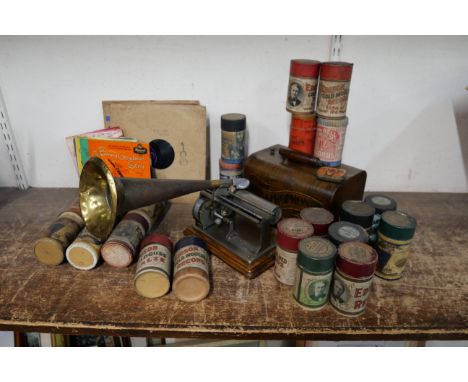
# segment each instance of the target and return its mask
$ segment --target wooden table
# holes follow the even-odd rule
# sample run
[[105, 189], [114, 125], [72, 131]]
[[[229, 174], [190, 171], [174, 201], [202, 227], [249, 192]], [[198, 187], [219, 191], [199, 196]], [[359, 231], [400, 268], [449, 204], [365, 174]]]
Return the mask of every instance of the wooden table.
[[[171, 294], [159, 299], [146, 299], [137, 295], [132, 284], [135, 265], [123, 270], [115, 269], [103, 264], [91, 271], [79, 271], [65, 263], [56, 267], [48, 267], [37, 262], [32, 250], [34, 243], [59, 212], [67, 208], [77, 194], [76, 189], [31, 189], [23, 192], [11, 189], [0, 189], [0, 330], [32, 331], [118, 335], [125, 336], [184, 337], [335, 340], [391, 340], [468, 339], [468, 194], [388, 193], [397, 200], [401, 209], [406, 210], [416, 217], [418, 225], [406, 274], [402, 280], [390, 282], [375, 278], [366, 313], [359, 318], [348, 318], [336, 313], [330, 305], [318, 312], [304, 310], [293, 301], [290, 288], [277, 282], [271, 269], [250, 281], [234, 271], [216, 257], [212, 262], [212, 291], [208, 298], [198, 303], [182, 303]], [[177, 241], [184, 228], [192, 223], [190, 206], [173, 205], [158, 229]]]

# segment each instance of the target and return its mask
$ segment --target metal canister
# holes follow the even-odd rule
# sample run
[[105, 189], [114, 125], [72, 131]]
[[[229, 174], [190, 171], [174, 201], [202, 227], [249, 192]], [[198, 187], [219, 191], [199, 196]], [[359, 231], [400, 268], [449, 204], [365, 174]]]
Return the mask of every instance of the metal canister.
[[310, 237], [303, 240], [299, 243], [293, 295], [295, 299], [300, 305], [309, 309], [317, 310], [323, 307], [328, 300], [331, 281], [335, 262], [336, 248], [329, 240], [317, 237]]
[[277, 244], [275, 261], [274, 274], [277, 280], [282, 283], [288, 285], [294, 285], [294, 281], [295, 275], [298, 246], [300, 241], [313, 235], [314, 229], [311, 224], [301, 219], [295, 218], [288, 218], [280, 221], [277, 225], [277, 231], [276, 240]]
[[85, 227], [71, 245], [66, 249], [66, 257], [69, 263], [74, 267], [81, 270], [91, 270], [96, 266], [100, 257], [100, 250], [104, 242], [104, 241], [91, 234]]
[[205, 298], [208, 294], [210, 290], [210, 283], [209, 279], [210, 271], [210, 257], [206, 243], [200, 238], [193, 236], [186, 236], [178, 241], [175, 246], [174, 265], [174, 273], [173, 290], [176, 297], [185, 302], [196, 302]]
[[244, 114], [236, 113], [229, 113], [221, 116], [222, 143], [221, 154], [223, 161], [227, 163], [242, 163], [245, 155], [245, 141], [246, 117]]
[[80, 211], [78, 204], [75, 203], [66, 211], [59, 214], [57, 220], [49, 226], [44, 237], [40, 238], [34, 245], [34, 252], [37, 259], [42, 263], [48, 265], [58, 265], [63, 262], [65, 256], [65, 252], [67, 248], [77, 236], [85, 224]]
[[105, 262], [112, 266], [121, 268], [129, 266], [132, 262], [138, 250], [139, 244], [150, 228], [148, 220], [139, 213], [135, 213], [130, 210], [116, 226], [107, 240], [101, 248], [101, 254]]
[[340, 221], [334, 223], [330, 225], [328, 232], [329, 239], [334, 243], [337, 247], [343, 243], [348, 242], [360, 242], [367, 243], [369, 239], [367, 232], [360, 226], [356, 224], [349, 222], [344, 221]]
[[243, 171], [243, 161], [242, 161], [238, 163], [228, 163], [221, 158], [219, 161], [219, 169], [220, 179], [233, 179], [237, 178], [242, 177]]
[[333, 223], [334, 219], [334, 215], [329, 211], [323, 208], [317, 207], [311, 207], [300, 210], [300, 217], [312, 225], [314, 229], [314, 236], [328, 236], [328, 230], [329, 226]]
[[317, 107], [317, 113], [320, 117], [329, 118], [342, 118], [346, 116], [346, 114], [353, 64], [344, 62], [325, 62], [321, 64], [319, 85]]
[[138, 262], [136, 267], [136, 271], [134, 279], [134, 285], [137, 293], [144, 297], [153, 298], [161, 297], [169, 291], [172, 269], [172, 253], [173, 243], [167, 236], [159, 234], [152, 234], [145, 237], [141, 243]]
[[314, 156], [318, 158], [325, 166], [336, 167], [341, 166], [342, 153], [344, 145], [346, 130], [348, 123], [348, 118], [345, 118], [334, 120], [329, 119], [317, 118], [317, 125], [314, 150]]
[[332, 289], [330, 295], [330, 301], [333, 307], [339, 312], [348, 316], [357, 316], [362, 314], [366, 308], [377, 260], [377, 253], [372, 247], [366, 244], [357, 242], [348, 242], [339, 246], [336, 262], [336, 267], [333, 279]]
[[290, 65], [290, 73], [286, 106], [286, 110], [293, 113], [313, 113], [315, 109], [316, 97], [318, 81], [318, 76], [320, 68], [320, 62], [318, 61], [305, 59], [292, 59]]
[[364, 200], [368, 203], [375, 208], [375, 212], [372, 225], [372, 228], [369, 239], [370, 243], [375, 244], [377, 239], [377, 231], [381, 220], [381, 216], [383, 212], [388, 211], [392, 211], [397, 209], [397, 202], [392, 198], [382, 194], [373, 194], [367, 196]]
[[316, 124], [316, 119], [315, 114], [293, 114], [291, 120], [290, 132], [289, 141], [289, 148], [295, 150], [305, 153], [309, 155], [314, 155], [315, 136]]
[[347, 200], [342, 203], [342, 206], [340, 216], [340, 220], [350, 222], [359, 225], [364, 228], [369, 235], [371, 233], [375, 210], [369, 203], [357, 200]]
[[387, 280], [395, 280], [401, 278], [410, 253], [410, 245], [416, 229], [416, 219], [405, 212], [399, 211], [387, 211], [382, 214], [380, 224], [378, 230], [376, 247], [379, 257], [376, 275]]

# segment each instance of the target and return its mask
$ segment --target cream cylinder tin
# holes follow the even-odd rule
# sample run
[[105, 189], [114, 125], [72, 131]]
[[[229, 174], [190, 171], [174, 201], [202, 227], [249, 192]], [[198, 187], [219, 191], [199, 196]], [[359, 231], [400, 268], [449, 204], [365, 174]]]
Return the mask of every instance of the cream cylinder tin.
[[104, 241], [91, 234], [85, 227], [66, 251], [66, 257], [69, 263], [75, 268], [81, 270], [91, 270], [96, 266], [100, 257], [100, 250]]

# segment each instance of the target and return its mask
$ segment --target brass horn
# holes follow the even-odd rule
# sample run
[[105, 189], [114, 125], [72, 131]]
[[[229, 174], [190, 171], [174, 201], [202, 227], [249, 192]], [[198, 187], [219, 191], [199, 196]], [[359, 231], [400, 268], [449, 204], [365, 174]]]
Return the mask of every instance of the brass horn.
[[91, 157], [84, 166], [80, 178], [79, 188], [80, 198], [80, 207], [87, 229], [94, 235], [103, 240], [109, 236], [113, 229], [118, 215], [133, 209], [167, 200], [201, 190], [222, 187], [228, 187], [233, 184], [232, 180], [180, 180], [158, 179], [114, 178], [111, 172], [103, 160], [97, 157]]

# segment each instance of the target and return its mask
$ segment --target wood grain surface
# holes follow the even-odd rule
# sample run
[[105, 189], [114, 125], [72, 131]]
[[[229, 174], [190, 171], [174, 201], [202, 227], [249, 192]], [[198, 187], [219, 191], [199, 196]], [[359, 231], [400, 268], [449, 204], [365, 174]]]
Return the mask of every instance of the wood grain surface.
[[[375, 278], [366, 312], [358, 318], [348, 318], [339, 314], [329, 305], [317, 312], [305, 310], [296, 304], [291, 295], [291, 288], [276, 282], [271, 268], [252, 281], [234, 271], [216, 257], [212, 258], [212, 289], [208, 298], [198, 303], [179, 302], [172, 293], [160, 299], [146, 299], [136, 294], [132, 282], [136, 264], [126, 269], [114, 269], [103, 263], [91, 271], [79, 271], [65, 263], [56, 267], [48, 267], [37, 262], [32, 249], [35, 242], [60, 211], [64, 210], [77, 195], [76, 189], [30, 189], [26, 191], [0, 189], [0, 330], [7, 330], [143, 336], [180, 337], [256, 338], [328, 340], [400, 339], [413, 340], [442, 339], [468, 339], [468, 194], [456, 194], [388, 193], [398, 201], [400, 209], [406, 210], [418, 220], [418, 226], [405, 276], [400, 280], [391, 282]], [[182, 231], [192, 223], [191, 206], [174, 204], [157, 230], [167, 234], [175, 241], [182, 236]]]

